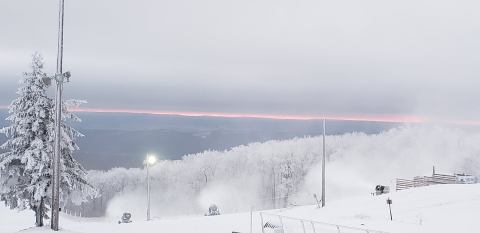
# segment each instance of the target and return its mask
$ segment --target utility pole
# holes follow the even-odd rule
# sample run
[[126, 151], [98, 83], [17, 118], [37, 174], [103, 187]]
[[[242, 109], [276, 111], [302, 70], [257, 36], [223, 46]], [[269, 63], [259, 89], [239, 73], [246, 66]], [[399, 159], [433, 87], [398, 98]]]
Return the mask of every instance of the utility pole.
[[59, 13], [58, 36], [57, 59], [57, 68], [55, 76], [56, 84], [56, 101], [55, 103], [56, 107], [55, 130], [55, 135], [54, 154], [52, 162], [53, 171], [52, 174], [53, 179], [52, 184], [52, 198], [51, 221], [51, 229], [55, 231], [59, 231], [59, 213], [60, 177], [60, 162], [61, 150], [60, 146], [61, 132], [61, 125], [62, 117], [61, 119], [62, 105], [62, 93], [64, 78], [65, 77], [62, 71], [63, 69], [63, 37], [64, 15], [64, 0], [60, 0], [59, 5]]
[[157, 160], [155, 156], [150, 154], [148, 154], [146, 160], [145, 159], [147, 178], [146, 176], [147, 182], [147, 221], [150, 221], [151, 219], [150, 215], [151, 195], [150, 178], [150, 174], [149, 169], [150, 171], [150, 166], [153, 166], [156, 162]]
[[150, 180], [149, 169], [150, 165], [147, 161], [146, 169], [147, 175], [147, 221], [150, 221], [150, 205], [151, 201], [150, 190]]
[[326, 156], [325, 143], [326, 125], [326, 120], [324, 117], [323, 122], [323, 146], [322, 165], [322, 193], [321, 202], [323, 208], [325, 205], [325, 168]]

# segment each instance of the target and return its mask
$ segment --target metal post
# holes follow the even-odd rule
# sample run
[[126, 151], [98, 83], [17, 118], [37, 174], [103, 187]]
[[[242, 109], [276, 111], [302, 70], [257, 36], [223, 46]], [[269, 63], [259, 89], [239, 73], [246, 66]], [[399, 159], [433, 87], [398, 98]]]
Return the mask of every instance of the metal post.
[[307, 233], [306, 232], [305, 224], [303, 220], [301, 220], [303, 231], [303, 233]]
[[313, 221], [311, 222], [310, 222], [312, 227], [313, 233], [317, 233], [316, 232], [315, 226]]
[[51, 228], [52, 230], [57, 231], [59, 230], [59, 209], [60, 177], [60, 156], [61, 150], [60, 146], [61, 132], [60, 127], [61, 129], [62, 94], [63, 76], [62, 72], [63, 54], [63, 36], [64, 14], [64, 0], [60, 0], [59, 5], [59, 13], [58, 36], [57, 59], [57, 67], [55, 79], [56, 79], [56, 101], [55, 136], [54, 154], [52, 162], [52, 169], [53, 167], [52, 175], [53, 179], [52, 184], [52, 193]]
[[283, 230], [285, 230], [283, 221], [282, 216], [278, 215], [281, 226]]
[[262, 233], [265, 233], [264, 225], [263, 224], [264, 220], [263, 219], [263, 215], [261, 211], [259, 214], [260, 215], [261, 223], [261, 227]]
[[323, 122], [323, 147], [322, 164], [322, 198], [321, 196], [322, 207], [326, 206], [325, 205], [325, 161], [326, 153], [325, 146], [325, 142], [326, 124], [326, 120], [324, 117]]
[[387, 200], [387, 205], [388, 203], [390, 216], [391, 221], [393, 221], [393, 218], [391, 209], [391, 205], [393, 202], [389, 197]]
[[150, 219], [150, 181], [149, 170], [149, 166], [150, 166], [148, 161], [146, 161], [147, 179], [147, 221], [151, 220]]
[[253, 206], [251, 206], [250, 215], [250, 233], [253, 233]]
[[389, 203], [389, 207], [390, 217], [391, 221], [393, 221], [393, 218], [391, 209], [391, 205]]

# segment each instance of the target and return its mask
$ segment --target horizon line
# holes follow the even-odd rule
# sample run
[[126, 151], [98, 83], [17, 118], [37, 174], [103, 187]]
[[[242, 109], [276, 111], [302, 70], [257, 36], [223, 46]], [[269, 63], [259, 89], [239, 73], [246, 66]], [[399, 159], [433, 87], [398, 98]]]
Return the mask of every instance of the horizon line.
[[[197, 111], [178, 111], [142, 109], [114, 108], [93, 108], [71, 107], [68, 111], [83, 113], [115, 113], [138, 114], [150, 115], [171, 116], [196, 117], [234, 118], [236, 118], [282, 120], [304, 121], [315, 120], [324, 120], [353, 121], [374, 122], [397, 123], [422, 123], [426, 121], [426, 119], [411, 115], [378, 114], [378, 115], [359, 115], [352, 114], [348, 115], [327, 114], [323, 115], [297, 114], [280, 114], [258, 113], [219, 112]], [[8, 109], [8, 106], [0, 106], [0, 109]]]
[[416, 116], [404, 115], [358, 115], [336, 115], [332, 114], [318, 115], [294, 114], [280, 114], [258, 113], [219, 112], [197, 111], [178, 111], [139, 109], [111, 108], [113, 109], [93, 108], [85, 108], [77, 107], [68, 109], [73, 112], [105, 113], [122, 113], [137, 114], [154, 115], [173, 116], [196, 117], [207, 117], [230, 118], [242, 118], [259, 119], [282, 120], [307, 121], [312, 120], [323, 120], [356, 121], [374, 122], [397, 123], [420, 123], [425, 122], [425, 119]]
[[[280, 120], [303, 121], [327, 120], [348, 121], [373, 122], [386, 123], [444, 123], [462, 125], [480, 125], [480, 121], [474, 120], [465, 120], [435, 119], [423, 117], [415, 115], [399, 114], [378, 114], [374, 115], [362, 114], [344, 114], [346, 115], [330, 114], [319, 115], [311, 114], [280, 114], [258, 113], [240, 113], [230, 112], [186, 111], [140, 109], [118, 108], [94, 108], [72, 107], [68, 109], [70, 111], [80, 113], [114, 113], [137, 114], [149, 115], [168, 116], [197, 117], [231, 118], [261, 119]], [[0, 105], [0, 109], [8, 109], [8, 106]]]

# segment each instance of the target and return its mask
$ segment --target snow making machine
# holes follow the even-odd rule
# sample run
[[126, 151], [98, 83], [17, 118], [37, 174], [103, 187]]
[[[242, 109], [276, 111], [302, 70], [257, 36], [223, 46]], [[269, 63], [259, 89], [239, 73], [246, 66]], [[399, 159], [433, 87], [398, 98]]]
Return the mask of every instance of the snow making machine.
[[204, 215], [207, 216], [211, 216], [220, 215], [220, 211], [218, 207], [214, 204], [212, 204], [209, 208], [208, 213]]
[[375, 195], [380, 195], [384, 194], [389, 193], [390, 189], [389, 186], [379, 185], [378, 184], [375, 188]]
[[131, 213], [125, 212], [127, 213], [123, 213], [123, 214], [120, 221], [118, 221], [118, 224], [125, 223], [130, 223], [132, 222], [131, 217]]

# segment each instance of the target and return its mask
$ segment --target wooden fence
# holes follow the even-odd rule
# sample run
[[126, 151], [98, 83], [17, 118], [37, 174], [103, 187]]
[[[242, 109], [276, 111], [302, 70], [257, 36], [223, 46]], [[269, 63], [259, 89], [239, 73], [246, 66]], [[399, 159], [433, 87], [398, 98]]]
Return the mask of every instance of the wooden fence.
[[76, 217], [85, 217], [85, 215], [81, 213], [83, 212], [79, 210], [78, 210], [63, 208], [62, 207], [62, 212], [68, 215]]
[[452, 175], [436, 174], [431, 175], [433, 176], [416, 176], [413, 180], [403, 179], [396, 179], [396, 191], [419, 187], [434, 185], [441, 184], [455, 184], [456, 182], [456, 176]]
[[415, 187], [414, 182], [413, 180], [402, 179], [398, 179], [397, 177], [396, 182], [396, 191], [408, 189], [413, 188]]

